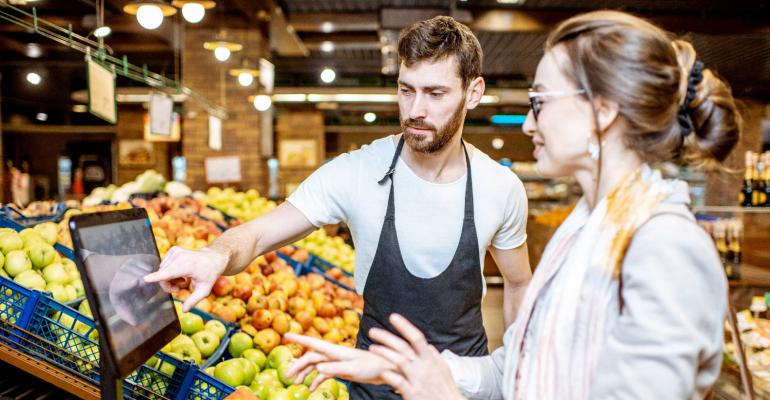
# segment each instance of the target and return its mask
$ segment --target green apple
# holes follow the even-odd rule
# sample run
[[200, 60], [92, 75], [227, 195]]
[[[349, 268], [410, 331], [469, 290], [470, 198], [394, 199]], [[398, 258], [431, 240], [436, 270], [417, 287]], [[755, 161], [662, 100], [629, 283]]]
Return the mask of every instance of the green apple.
[[318, 371], [314, 369], [311, 373], [307, 375], [303, 381], [303, 385], [310, 387], [317, 376], [318, 375]]
[[275, 381], [257, 382], [256, 379], [258, 390], [254, 392], [259, 396], [260, 399], [269, 399], [272, 392], [279, 389], [283, 389], [283, 385], [280, 384], [280, 382]]
[[244, 376], [240, 362], [235, 359], [231, 359], [219, 363], [215, 368], [215, 372], [214, 376], [218, 379], [231, 386], [235, 387], [241, 385], [244, 379]]
[[268, 400], [291, 400], [291, 397], [287, 389], [283, 388], [277, 388], [269, 393]]
[[290, 394], [290, 399], [295, 400], [307, 400], [311, 393], [308, 387], [304, 385], [293, 385], [288, 388], [289, 396]]
[[221, 342], [218, 336], [212, 332], [203, 330], [202, 330], [193, 334], [191, 338], [200, 352], [202, 357], [206, 358], [215, 352]]
[[55, 300], [62, 303], [69, 301], [69, 297], [68, 296], [65, 288], [62, 284], [54, 282], [50, 282], [45, 286], [45, 291], [50, 292]]
[[295, 376], [288, 376], [287, 373], [291, 367], [291, 363], [287, 363], [280, 366], [277, 370], [279, 380], [283, 385], [288, 387], [293, 384], [295, 380]]
[[160, 360], [155, 356], [153, 356], [145, 362], [145, 365], [151, 368], [155, 368], [157, 367]]
[[32, 265], [30, 260], [26, 252], [22, 250], [13, 250], [5, 254], [5, 262], [4, 267], [6, 271], [10, 276], [14, 278], [21, 273], [32, 269]]
[[248, 349], [253, 348], [253, 341], [251, 337], [247, 334], [243, 332], [237, 332], [230, 338], [230, 342], [228, 346], [228, 351], [233, 358], [239, 358], [243, 352]]
[[335, 400], [335, 396], [328, 390], [321, 390], [317, 388], [316, 390], [312, 392], [308, 398], [308, 400]]
[[58, 228], [56, 224], [52, 222], [47, 222], [34, 226], [34, 230], [48, 243], [52, 245], [57, 241], [58, 232]]
[[90, 318], [94, 318], [89, 304], [87, 299], [81, 302], [78, 307], [78, 311], [82, 314]]
[[0, 235], [0, 250], [5, 256], [10, 252], [17, 250], [22, 250], [24, 247], [24, 241], [17, 233], [13, 232], [8, 232]]
[[193, 313], [188, 312], [181, 315], [180, 320], [181, 329], [184, 334], [191, 335], [204, 329], [204, 322], [202, 317], [198, 315]]
[[26, 270], [26, 271], [19, 273], [14, 279], [15, 282], [27, 288], [35, 290], [44, 291], [46, 286], [46, 283], [42, 276], [38, 275], [40, 274], [35, 271], [31, 270]]
[[339, 390], [340, 382], [335, 379], [325, 379], [318, 387], [317, 390], [327, 390], [336, 398], [339, 394]]
[[200, 365], [202, 361], [202, 355], [191, 338], [185, 335], [180, 335], [171, 342], [171, 353], [175, 353], [180, 356], [179, 358], [185, 361], [193, 361], [196, 365]]
[[51, 264], [43, 268], [42, 272], [43, 276], [48, 283], [58, 283], [62, 285], [67, 285], [70, 281], [70, 275], [66, 271], [64, 267], [60, 264]]
[[83, 284], [81, 280], [77, 279], [78, 280], [73, 280], [70, 284], [75, 290], [76, 294], [76, 298], [83, 297], [85, 296], [85, 292]]
[[169, 362], [161, 360], [160, 363], [159, 368], [157, 368], [161, 373], [170, 377], [172, 377], [173, 376], [176, 369], [175, 365]]
[[76, 299], [79, 297], [75, 288], [70, 284], [64, 286], [67, 296], [69, 300], [67, 301], [71, 301]]
[[257, 349], [248, 349], [242, 352], [241, 357], [246, 359], [252, 361], [257, 368], [258, 372], [264, 369], [266, 365], [267, 359], [265, 355], [261, 350]]
[[226, 328], [222, 322], [215, 319], [213, 319], [206, 322], [203, 329], [214, 333], [218, 336], [220, 340], [223, 339], [226, 333]]
[[1, 276], [7, 279], [11, 279], [11, 278], [5, 270], [4, 268], [0, 268], [0, 276]]
[[213, 366], [204, 369], [204, 373], [205, 373], [208, 375], [213, 377], [215, 373], [215, 367]]
[[243, 381], [243, 385], [250, 385], [254, 380], [257, 373], [257, 369], [253, 362], [244, 358], [238, 358], [234, 359], [240, 362], [244, 376]]
[[[41, 241], [29, 245], [26, 250], [34, 268], [40, 269], [51, 264], [54, 260], [57, 251], [49, 244]], [[65, 270], [61, 267], [63, 272]]]
[[277, 370], [281, 366], [291, 363], [294, 359], [292, 351], [288, 347], [283, 345], [280, 345], [271, 350], [267, 358], [267, 363], [268, 367]]

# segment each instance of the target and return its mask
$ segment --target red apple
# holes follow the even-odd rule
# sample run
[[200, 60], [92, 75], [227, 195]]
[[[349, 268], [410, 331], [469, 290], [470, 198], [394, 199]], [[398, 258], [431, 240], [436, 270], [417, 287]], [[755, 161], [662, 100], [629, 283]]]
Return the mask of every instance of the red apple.
[[212, 291], [216, 297], [221, 297], [228, 296], [232, 291], [234, 287], [234, 284], [231, 277], [221, 276], [217, 278], [217, 279], [213, 286]]
[[252, 315], [252, 320], [251, 322], [252, 326], [258, 330], [262, 330], [270, 327], [272, 323], [273, 319], [273, 314], [269, 310], [261, 309], [255, 311]]

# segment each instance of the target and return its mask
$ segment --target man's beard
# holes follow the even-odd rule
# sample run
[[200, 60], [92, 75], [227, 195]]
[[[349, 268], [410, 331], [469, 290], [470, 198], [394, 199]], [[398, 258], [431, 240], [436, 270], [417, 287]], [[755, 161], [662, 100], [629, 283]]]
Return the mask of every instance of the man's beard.
[[[413, 150], [427, 154], [434, 153], [442, 149], [445, 145], [451, 141], [462, 125], [464, 120], [464, 107], [465, 99], [462, 100], [447, 123], [439, 129], [432, 125], [425, 123], [424, 119], [411, 119], [401, 120], [401, 125], [405, 141], [410, 147]], [[429, 140], [427, 135], [417, 135], [409, 132], [408, 127], [420, 129], [430, 129], [433, 133], [433, 139]]]

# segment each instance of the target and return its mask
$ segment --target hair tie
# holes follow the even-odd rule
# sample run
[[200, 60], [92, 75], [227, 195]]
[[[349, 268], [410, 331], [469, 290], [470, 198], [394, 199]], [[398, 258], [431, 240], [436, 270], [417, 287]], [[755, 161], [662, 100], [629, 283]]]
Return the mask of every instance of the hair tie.
[[696, 61], [693, 65], [688, 77], [688, 84], [685, 99], [678, 112], [677, 118], [681, 129], [681, 133], [683, 137], [686, 137], [693, 132], [693, 125], [692, 120], [689, 114], [689, 108], [696, 95], [696, 86], [702, 81], [704, 64], [700, 61]]

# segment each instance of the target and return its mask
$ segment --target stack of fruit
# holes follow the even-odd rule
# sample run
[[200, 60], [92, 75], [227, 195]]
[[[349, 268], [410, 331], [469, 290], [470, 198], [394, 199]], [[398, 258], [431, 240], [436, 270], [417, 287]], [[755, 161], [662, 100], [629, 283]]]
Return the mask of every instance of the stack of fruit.
[[353, 248], [344, 241], [341, 237], [333, 236], [329, 236], [324, 229], [319, 229], [294, 244], [301, 248], [303, 248], [347, 272], [352, 274], [354, 270], [355, 260], [355, 252]]
[[57, 233], [56, 223], [47, 222], [17, 233], [13, 229], [5, 228], [0, 229], [0, 264], [4, 268], [0, 268], [0, 275], [13, 280], [22, 286], [32, 289], [51, 292], [55, 300], [62, 302], [68, 302], [84, 296], [84, 288], [77, 267], [71, 260], [61, 257], [52, 245], [56, 243]]
[[234, 387], [246, 386], [250, 389], [262, 400], [310, 400], [333, 399], [344, 400], [349, 399], [347, 388], [336, 380], [330, 379], [323, 382], [311, 393], [309, 387], [317, 375], [316, 371], [309, 375], [302, 384], [294, 384], [294, 378], [286, 375], [293, 361], [300, 355], [296, 347], [280, 345], [274, 348], [266, 356], [264, 352], [258, 349], [252, 348], [250, 337], [244, 333], [236, 333], [231, 339], [228, 351], [232, 358], [222, 361], [213, 367], [207, 368], [205, 372]]
[[131, 204], [127, 202], [123, 202], [115, 205], [100, 205], [83, 207], [82, 209], [71, 208], [64, 213], [64, 217], [58, 224], [58, 236], [57, 241], [67, 247], [72, 248], [72, 242], [69, 229], [69, 220], [74, 215], [89, 213], [112, 211], [132, 208]]
[[[277, 257], [274, 251], [251, 262], [245, 271], [233, 276], [222, 276], [218, 278], [209, 297], [198, 303], [197, 307], [229, 322], [237, 322], [242, 330], [250, 335], [258, 349], [267, 354], [283, 341], [283, 335], [288, 332], [308, 335], [350, 347], [354, 346], [359, 324], [359, 314], [363, 307], [363, 299], [355, 293], [341, 288], [324, 279], [321, 275], [312, 273], [298, 277], [285, 261]], [[184, 301], [190, 294], [190, 289], [182, 289], [175, 295]]]
[[180, 206], [186, 209], [189, 209], [202, 216], [223, 226], [232, 227], [240, 224], [241, 220], [235, 219], [227, 220], [222, 212], [208, 207], [204, 201], [200, 199], [195, 199], [191, 197], [186, 197], [179, 200]]
[[222, 189], [217, 187], [212, 187], [200, 198], [206, 203], [226, 213], [243, 221], [249, 221], [275, 208], [277, 203], [260, 196], [256, 189], [251, 189], [245, 192], [237, 192], [231, 188]]
[[[205, 363], [208, 358], [213, 355], [226, 335], [227, 329], [223, 323], [215, 319], [204, 322], [204, 318], [194, 312], [182, 312], [180, 303], [176, 303], [177, 312], [179, 317], [182, 333], [164, 347], [162, 351], [167, 354], [184, 361], [191, 361], [197, 365]], [[147, 365], [154, 367], [152, 358]]]

